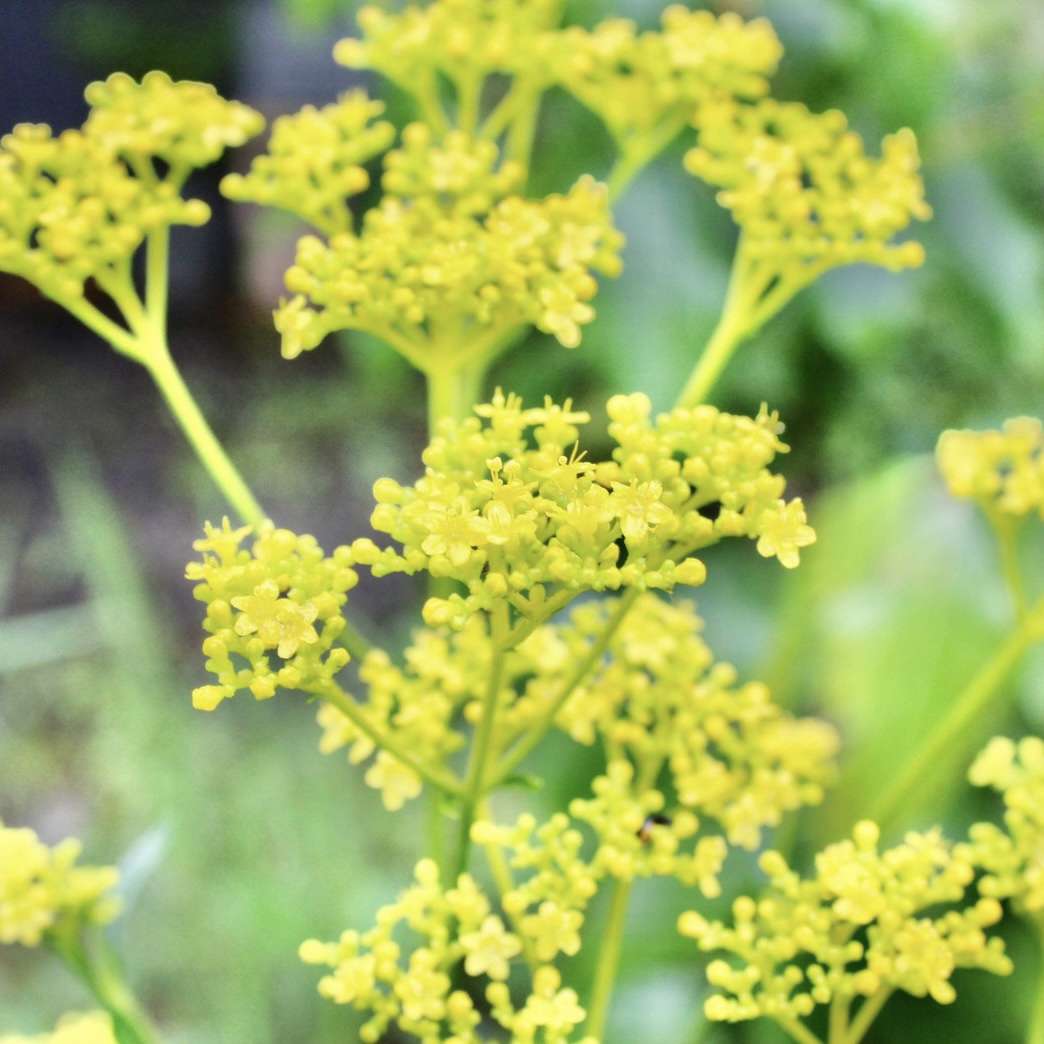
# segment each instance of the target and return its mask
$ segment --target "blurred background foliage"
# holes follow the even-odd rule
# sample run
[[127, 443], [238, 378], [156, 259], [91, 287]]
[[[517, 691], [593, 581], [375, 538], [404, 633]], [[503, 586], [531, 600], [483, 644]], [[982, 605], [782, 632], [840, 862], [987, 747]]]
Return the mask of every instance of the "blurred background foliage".
[[[145, 373], [110, 353], [22, 283], [0, 281], [0, 818], [35, 826], [48, 841], [77, 833], [94, 861], [121, 861], [127, 910], [116, 935], [133, 977], [173, 1044], [355, 1040], [352, 1018], [314, 996], [314, 973], [296, 961], [299, 940], [363, 924], [404, 882], [424, 836], [416, 809], [389, 818], [343, 759], [318, 757], [311, 710], [284, 698], [257, 707], [241, 699], [210, 718], [192, 712], [187, 693], [202, 677], [197, 610], [181, 573], [201, 521], [225, 510], [166, 415]], [[987, 531], [971, 507], [945, 498], [928, 455], [943, 427], [989, 425], [1044, 405], [1044, 10], [1022, 0], [748, 0], [711, 6], [771, 17], [787, 48], [775, 93], [819, 108], [840, 107], [869, 139], [906, 124], [920, 136], [934, 221], [923, 231], [929, 263], [902, 277], [863, 268], [837, 271], [805, 294], [740, 353], [714, 397], [723, 407], [750, 412], [764, 399], [784, 414], [793, 448], [786, 472], [810, 503], [821, 541], [792, 577], [744, 549], [715, 550], [710, 583], [698, 593], [712, 647], [751, 676], [765, 677], [787, 705], [828, 715], [845, 733], [845, 769], [834, 797], [780, 840], [809, 850], [845, 831], [1011, 623]], [[411, 476], [424, 435], [423, 396], [418, 380], [391, 353], [357, 337], [286, 364], [268, 318], [298, 230], [287, 220], [222, 203], [213, 169], [194, 188], [216, 205], [206, 230], [175, 232], [173, 348], [192, 387], [267, 508], [281, 524], [315, 533], [326, 547], [366, 531], [370, 484], [379, 475]], [[206, 79], [271, 115], [334, 97], [351, 79], [328, 59], [331, 42], [352, 29], [347, 0], [179, 0], [4, 0], [0, 56], [0, 127], [31, 119], [68, 127], [83, 119], [82, 85], [115, 69]], [[618, 211], [629, 242], [624, 276], [600, 291], [597, 318], [575, 353], [535, 336], [511, 352], [493, 377], [530, 397], [571, 395], [596, 416], [607, 393], [642, 388], [662, 407], [670, 404], [719, 311], [735, 236], [727, 216], [680, 167], [681, 144], [635, 184]], [[674, 934], [675, 915], [688, 901], [680, 888], [655, 882], [637, 892], [610, 1041], [771, 1040], [771, 1030], [705, 1028], [699, 1015], [703, 980], [693, 947]], [[1001, 983], [959, 977], [955, 1009], [896, 1002], [870, 1040], [1018, 1041], [1037, 979], [1033, 946], [1011, 929], [1019, 974]], [[0, 954], [0, 1029], [43, 1030], [59, 1011], [87, 1004], [78, 986], [34, 951]], [[540, 127], [533, 191], [560, 189], [582, 171], [605, 172], [609, 146], [596, 122], [562, 96], [550, 96]], [[969, 754], [986, 735], [970, 736], [906, 816], [911, 825], [940, 821], [956, 830], [985, 810], [960, 781]], [[526, 802], [552, 807], [585, 788], [598, 759], [562, 741], [542, 754], [543, 792], [505, 797], [500, 813]], [[422, 594], [411, 582], [364, 583], [354, 602], [393, 644], [404, 641]], [[1044, 727], [1044, 657], [1028, 661], [994, 726], [1016, 732]], [[613, 12], [655, 23], [658, 0], [576, 0], [568, 16], [584, 23]], [[753, 866], [737, 858], [729, 889], [751, 887]], [[1044, 546], [1024, 549], [1030, 567], [1044, 573]]]

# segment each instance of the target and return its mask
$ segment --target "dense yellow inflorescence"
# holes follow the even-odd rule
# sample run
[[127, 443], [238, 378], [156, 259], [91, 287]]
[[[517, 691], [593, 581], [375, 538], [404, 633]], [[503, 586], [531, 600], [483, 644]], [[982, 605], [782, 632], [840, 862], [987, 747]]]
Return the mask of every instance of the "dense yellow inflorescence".
[[367, 190], [371, 179], [364, 165], [387, 150], [395, 140], [395, 126], [380, 118], [386, 106], [358, 89], [342, 94], [335, 103], [319, 108], [309, 105], [294, 114], [281, 116], [274, 121], [266, 152], [254, 159], [247, 174], [228, 174], [221, 182], [221, 192], [230, 199], [284, 209], [296, 215], [329, 236], [352, 228], [352, 216], [347, 200]]
[[[190, 168], [215, 162], [226, 147], [238, 145], [260, 130], [263, 119], [247, 107], [222, 99], [210, 85], [172, 81], [162, 72], [148, 73], [140, 83], [121, 73], [89, 86], [85, 95], [92, 109], [82, 130], [69, 130], [55, 136], [46, 125], [20, 124], [0, 140], [0, 270], [23, 276], [52, 298], [73, 306], [82, 297], [86, 280], [95, 279], [104, 289], [129, 287], [130, 260], [148, 234], [175, 224], [200, 225], [208, 221], [209, 209], [203, 201], [181, 198], [180, 188]], [[156, 168], [155, 159], [166, 165], [162, 172]]]
[[[833, 776], [839, 736], [829, 724], [815, 719], [791, 717], [772, 701], [768, 688], [760, 683], [738, 684], [735, 667], [716, 662], [700, 635], [702, 623], [691, 604], [678, 600], [670, 603], [649, 593], [640, 598], [610, 641], [606, 655], [557, 714], [557, 726], [581, 744], [602, 743], [610, 760], [626, 760], [639, 769], [650, 764], [666, 766], [679, 804], [719, 823], [731, 845], [757, 848], [763, 827], [778, 825], [783, 815], [802, 806], [818, 804]], [[582, 662], [605, 629], [613, 604], [605, 602], [584, 604], [574, 611], [568, 624], [543, 627], [528, 638], [519, 650], [528, 660], [532, 675], [515, 706], [504, 712], [505, 722], [521, 733], [555, 699], [574, 664]]]
[[437, 75], [446, 76], [463, 92], [474, 91], [484, 78], [494, 73], [511, 74], [539, 83], [546, 82], [551, 73], [543, 59], [544, 34], [560, 20], [563, 0], [439, 0], [425, 6], [410, 4], [397, 13], [372, 5], [362, 6], [357, 17], [362, 39], [348, 38], [339, 42], [334, 51], [335, 60], [351, 68], [365, 68], [375, 70], [407, 91], [423, 98], [434, 94]]
[[[441, 885], [436, 863], [425, 859], [416, 866], [415, 883], [394, 902], [378, 911], [375, 927], [365, 932], [345, 931], [337, 942], [305, 941], [299, 952], [303, 961], [332, 969], [319, 983], [319, 993], [335, 1003], [349, 1005], [370, 1015], [359, 1034], [362, 1041], [377, 1042], [392, 1026], [426, 1044], [477, 1044], [494, 1039], [482, 1028], [483, 1018], [473, 998], [482, 981], [492, 1020], [520, 1044], [564, 1044], [575, 1039], [575, 1031], [586, 1015], [574, 990], [561, 986], [561, 977], [548, 955], [533, 971], [532, 990], [520, 1007], [513, 1003], [507, 981], [513, 970], [522, 963], [524, 940], [509, 927], [471, 876], [463, 873], [452, 888]], [[551, 930], [551, 935], [570, 949], [568, 918]], [[545, 909], [542, 922], [527, 934], [547, 939], [552, 913]], [[407, 930], [418, 939], [412, 949], [403, 946]]]
[[80, 921], [101, 924], [111, 921], [118, 911], [118, 903], [110, 893], [117, 883], [118, 875], [115, 868], [77, 866], [76, 862], [81, 852], [81, 844], [73, 839], [65, 840], [53, 848], [43, 844], [32, 829], [7, 827], [0, 821], [0, 943], [38, 946], [46, 934], [66, 922]]
[[670, 137], [678, 134], [700, 104], [717, 97], [759, 99], [769, 90], [767, 78], [775, 72], [783, 50], [771, 25], [764, 18], [746, 22], [730, 11], [720, 16], [672, 5], [663, 12], [661, 31], [640, 32], [630, 19], [608, 19], [590, 30], [576, 26], [563, 30], [544, 41], [556, 80], [603, 121], [621, 148], [625, 150], [662, 127]]
[[207, 166], [217, 161], [226, 149], [239, 146], [262, 131], [264, 121], [260, 114], [241, 103], [223, 99], [212, 85], [191, 81], [174, 81], [162, 70], [145, 74], [140, 83], [125, 73], [115, 73], [106, 80], [90, 84], [84, 93], [91, 110], [84, 129], [86, 134], [106, 146], [115, 154], [127, 160], [135, 174], [157, 174], [155, 167], [142, 168], [139, 163], [160, 160], [169, 167], [175, 181], [191, 169]]
[[971, 842], [979, 865], [986, 873], [979, 886], [985, 896], [1013, 901], [1019, 911], [1044, 922], [1044, 741], [1038, 737], [1026, 737], [1017, 742], [998, 736], [993, 739], [973, 763], [969, 776], [974, 785], [993, 788], [1002, 795], [1005, 807], [1004, 820], [1007, 830], [990, 823], [977, 823], [971, 829]]
[[275, 318], [285, 356], [291, 358], [318, 345], [330, 332], [345, 329], [364, 330], [386, 341], [423, 370], [451, 369], [495, 350], [502, 339], [523, 324], [533, 324], [571, 348], [580, 342], [580, 328], [595, 316], [590, 301], [598, 290], [594, 272], [617, 275], [622, 237], [613, 227], [604, 187], [585, 177], [565, 193], [531, 201], [511, 193], [521, 174], [516, 164], [499, 162], [497, 146], [458, 132], [435, 142], [428, 126], [413, 123], [404, 133], [401, 147], [386, 155], [383, 200], [364, 215], [360, 233], [345, 230], [327, 242], [313, 236], [302, 237], [285, 283], [294, 296], [278, 308]]
[[849, 129], [845, 116], [836, 110], [814, 114], [801, 104], [765, 99], [748, 106], [726, 98], [702, 104], [697, 117], [699, 143], [685, 158], [687, 170], [720, 189], [717, 200], [731, 212], [742, 231], [742, 252], [764, 286], [780, 295], [796, 291], [830, 268], [862, 261], [895, 270], [921, 265], [924, 251], [917, 242], [892, 242], [914, 220], [925, 220], [932, 214], [925, 200], [916, 140], [911, 130], [902, 130], [885, 138], [880, 159], [866, 155], [861, 137]]
[[102, 1011], [83, 1015], [71, 1014], [64, 1016], [60, 1019], [53, 1032], [33, 1035], [8, 1035], [0, 1036], [0, 1044], [117, 1044], [110, 1016]]
[[951, 494], [956, 497], [975, 500], [989, 514], [1022, 518], [1034, 514], [1044, 520], [1044, 426], [1038, 418], [1020, 417], [1006, 420], [1001, 430], [948, 430], [939, 439], [936, 456], [939, 468]]
[[975, 898], [972, 888], [976, 870], [972, 848], [947, 842], [938, 831], [908, 834], [902, 843], [883, 852], [878, 848], [879, 832], [875, 824], [865, 821], [856, 826], [850, 839], [830, 846], [817, 856], [814, 876], [802, 879], [777, 852], [766, 852], [760, 859], [771, 885], [759, 899], [743, 897], [734, 902], [732, 924], [708, 920], [693, 910], [681, 916], [678, 929], [708, 952], [724, 951], [734, 960], [714, 959], [707, 968], [708, 979], [718, 991], [706, 1001], [706, 1015], [713, 1020], [736, 1021], [765, 1017], [786, 1023], [805, 1018], [818, 1007], [836, 1000], [878, 1002], [895, 989], [946, 1004], [956, 999], [951, 977], [958, 968], [975, 968], [1008, 975], [1012, 969], [1001, 940], [985, 932], [1003, 916], [999, 901], [989, 897]]
[[212, 710], [239, 691], [248, 690], [259, 700], [271, 698], [279, 687], [315, 694], [326, 691], [334, 677], [350, 660], [347, 651], [334, 644], [346, 626], [342, 610], [357, 579], [347, 547], [326, 556], [313, 537], [263, 525], [248, 550], [240, 545], [252, 531], [251, 527], [232, 528], [226, 518], [220, 528], [207, 524], [204, 537], [194, 544], [202, 559], [188, 564], [186, 576], [197, 583], [193, 594], [207, 605], [204, 628], [210, 634], [203, 644], [208, 669], [216, 678], [216, 683], [200, 687], [193, 692], [193, 703], [200, 710]]
[[[649, 399], [643, 395], [617, 396], [609, 401], [610, 433], [617, 445], [610, 460], [593, 462], [577, 449], [578, 427], [589, 418], [566, 402], [525, 409], [518, 398], [498, 394], [491, 403], [475, 408], [478, 416], [459, 423], [447, 421], [424, 454], [425, 475], [410, 487], [383, 478], [376, 485], [372, 526], [395, 542], [381, 550], [368, 538], [352, 543], [354, 557], [377, 575], [400, 571], [452, 578], [465, 586], [468, 594], [428, 600], [424, 612], [428, 624], [461, 627], [470, 615], [505, 599], [523, 616], [539, 616], [544, 606], [586, 590], [603, 591], [627, 587], [672, 589], [678, 584], [701, 584], [706, 568], [691, 553], [732, 535], [756, 539], [759, 552], [789, 567], [798, 565], [799, 549], [814, 541], [800, 500], [783, 501], [784, 479], [767, 470], [777, 454], [786, 451], [777, 417], [764, 411], [755, 419], [724, 414], [709, 406], [675, 410], [652, 419]], [[712, 505], [721, 506], [714, 521], [700, 510]]]

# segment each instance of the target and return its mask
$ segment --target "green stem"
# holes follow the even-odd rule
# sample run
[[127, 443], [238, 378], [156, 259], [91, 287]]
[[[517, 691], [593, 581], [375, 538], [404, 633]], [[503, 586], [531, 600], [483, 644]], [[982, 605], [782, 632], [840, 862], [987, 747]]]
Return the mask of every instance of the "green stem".
[[539, 90], [524, 92], [507, 133], [506, 154], [509, 159], [520, 164], [524, 172], [523, 185], [528, 178], [532, 149], [538, 121], [541, 97]]
[[487, 789], [486, 770], [493, 745], [492, 741], [505, 664], [505, 653], [501, 644], [507, 628], [507, 605], [502, 603], [495, 609], [491, 622], [491, 639], [493, 658], [482, 708], [482, 715], [473, 740], [461, 805], [460, 823], [456, 855], [450, 880], [454, 885], [460, 875], [467, 870], [471, 841], [471, 828], [475, 818], [477, 808]]
[[1013, 518], [997, 511], [987, 509], [987, 515], [996, 536], [1002, 572], [1011, 596], [1016, 618], [1020, 623], [1025, 617], [1028, 610], [1028, 604], [1019, 557], [1018, 536], [1021, 525], [1021, 519]]
[[503, 782], [542, 740], [551, 729], [560, 710], [604, 654], [611, 640], [641, 592], [635, 587], [619, 598], [617, 606], [597, 639], [580, 662], [576, 666], [547, 710], [542, 720], [531, 728], [526, 734], [504, 757], [494, 777], [494, 787]]
[[1026, 1040], [1026, 1044], [1044, 1044], [1044, 918], [1038, 918], [1034, 920], [1040, 945], [1040, 964], [1037, 989]]
[[795, 1040], [802, 1044], [822, 1044], [821, 1039], [795, 1018], [778, 1017], [774, 1020]]
[[851, 998], [837, 993], [832, 1000], [829, 1012], [828, 1044], [848, 1044], [848, 1029]]
[[676, 115], [667, 119], [658, 127], [649, 132], [633, 138], [621, 144], [620, 153], [607, 178], [610, 203], [615, 203], [638, 175], [678, 137], [688, 121], [688, 114]]
[[144, 347], [142, 361], [154, 379], [175, 418], [211, 477], [238, 515], [247, 523], [255, 526], [265, 520], [266, 515], [213, 432], [192, 396], [171, 357], [165, 341], [158, 333]]
[[170, 230], [165, 226], [148, 235], [146, 246], [146, 309], [153, 321], [165, 328], [168, 298], [168, 265]]
[[437, 431], [440, 420], [447, 418], [459, 420], [469, 417], [475, 404], [479, 401], [482, 381], [484, 377], [484, 367], [476, 365], [466, 365], [445, 373], [434, 371], [427, 374], [429, 436], [433, 437]]
[[941, 760], [964, 740], [966, 733], [991, 706], [999, 690], [1031, 644], [1038, 639], [1044, 613], [1043, 600], [1006, 639], [960, 694], [946, 715], [932, 731], [872, 808], [871, 816], [884, 828], [901, 812], [903, 804], [923, 786]]
[[618, 969], [627, 914], [632, 888], [632, 882], [616, 878], [613, 885], [606, 925], [601, 941], [598, 963], [595, 972], [585, 1029], [586, 1035], [597, 1040], [604, 1039], [605, 1027]]
[[95, 933], [88, 939], [77, 924], [73, 930], [54, 940], [55, 949], [73, 971], [82, 978], [99, 1003], [112, 1018], [114, 1031], [118, 1044], [158, 1044], [159, 1038], [154, 1028], [127, 983], [116, 955], [100, 932]]
[[58, 302], [83, 324], [112, 346], [115, 350], [136, 360], [141, 361], [139, 342], [133, 333], [109, 319], [84, 299], [74, 300], [63, 299]]
[[860, 1044], [873, 1023], [895, 990], [891, 986], [881, 989], [865, 1001], [852, 1021], [849, 1028], [846, 1044]]
[[420, 761], [393, 736], [372, 722], [363, 709], [334, 683], [330, 682], [327, 688], [315, 693], [317, 697], [334, 706], [339, 710], [380, 749], [392, 755], [430, 784], [453, 796], [460, 796], [463, 791], [459, 781], [447, 773], [428, 766]]

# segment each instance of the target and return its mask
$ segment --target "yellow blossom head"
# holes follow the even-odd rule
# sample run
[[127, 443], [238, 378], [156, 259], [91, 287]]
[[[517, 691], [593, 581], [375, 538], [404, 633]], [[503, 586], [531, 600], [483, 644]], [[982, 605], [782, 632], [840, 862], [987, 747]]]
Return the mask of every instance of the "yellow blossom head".
[[52, 848], [43, 844], [32, 829], [6, 827], [0, 821], [0, 943], [17, 943], [27, 946], [37, 946], [47, 933], [66, 923], [86, 922], [107, 923], [117, 914], [118, 904], [110, 893], [117, 883], [117, 871], [110, 867], [87, 867], [75, 865], [81, 850], [80, 843], [71, 838]]
[[997, 974], [1010, 974], [1011, 963], [999, 938], [989, 937], [986, 930], [999, 921], [1002, 911], [995, 899], [974, 899], [975, 862], [970, 846], [950, 844], [936, 831], [908, 834], [901, 844], [881, 852], [875, 823], [863, 822], [855, 826], [851, 838], [828, 847], [816, 857], [814, 874], [801, 878], [776, 851], [765, 853], [760, 860], [770, 886], [757, 900], [743, 896], [733, 904], [732, 924], [708, 920], [692, 910], [681, 916], [679, 930], [709, 952], [725, 952], [731, 959], [714, 959], [706, 972], [717, 992], [705, 1003], [708, 1019], [738, 1021], [756, 1018], [801, 1019], [837, 998], [850, 1003], [897, 989], [947, 1005], [956, 998], [951, 978], [957, 968], [977, 968]]
[[320, 108], [309, 105], [294, 114], [275, 119], [266, 152], [253, 160], [247, 175], [229, 174], [221, 182], [221, 192], [230, 199], [281, 208], [299, 216], [321, 232], [331, 235], [351, 229], [352, 217], [347, 201], [368, 189], [371, 179], [364, 165], [390, 147], [396, 133], [392, 124], [379, 118], [384, 112], [384, 103], [369, 98], [362, 89], [343, 93], [336, 102]]
[[[797, 549], [815, 540], [800, 501], [783, 501], [784, 480], [767, 469], [777, 453], [785, 452], [777, 417], [764, 411], [755, 419], [726, 415], [709, 406], [675, 410], [652, 420], [650, 400], [641, 395], [614, 397], [608, 405], [615, 448], [609, 461], [589, 461], [577, 445], [578, 426], [588, 419], [569, 402], [526, 409], [518, 398], [498, 393], [492, 402], [475, 408], [477, 416], [458, 423], [447, 421], [424, 454], [425, 475], [409, 487], [384, 478], [375, 485], [376, 508], [370, 520], [376, 530], [390, 535], [394, 544], [381, 549], [368, 539], [354, 541], [351, 554], [378, 574], [424, 571], [461, 582], [467, 594], [429, 600], [424, 610], [427, 624], [461, 626], [469, 615], [508, 597], [521, 615], [538, 615], [553, 597], [631, 587], [671, 590], [678, 584], [702, 584], [706, 569], [691, 554], [727, 536], [775, 537], [771, 548], [759, 543], [761, 554], [777, 554], [784, 565], [797, 565]], [[721, 507], [714, 521], [700, 510], [710, 504]]]
[[1005, 831], [989, 823], [977, 823], [971, 829], [971, 841], [978, 863], [986, 872], [979, 886], [984, 895], [998, 899], [1012, 899], [1022, 912], [1039, 918], [1044, 912], [1044, 740], [1032, 735], [1015, 742], [1005, 737], [993, 738], [970, 768], [969, 778], [974, 785], [992, 788], [1003, 796]]
[[174, 81], [164, 71], [151, 71], [138, 82], [125, 73], [116, 73], [87, 87], [84, 95], [91, 109], [84, 131], [116, 155], [128, 161], [136, 173], [156, 176], [153, 160], [161, 160], [179, 180], [191, 169], [213, 164], [228, 148], [240, 146], [261, 131], [264, 121], [259, 113], [240, 103], [223, 99], [212, 85], [191, 81]]
[[686, 169], [719, 189], [718, 201], [730, 211], [743, 232], [743, 248], [751, 263], [764, 270], [763, 280], [774, 278], [797, 289], [830, 268], [861, 261], [897, 270], [922, 264], [923, 250], [918, 242], [892, 242], [913, 220], [925, 220], [932, 214], [924, 199], [916, 140], [911, 130], [902, 130], [885, 138], [880, 159], [866, 155], [861, 138], [849, 129], [844, 114], [834, 110], [816, 115], [800, 104], [765, 99], [748, 106], [726, 98], [702, 104], [696, 116], [700, 144], [686, 155]]
[[193, 594], [208, 606], [204, 626], [210, 636], [202, 643], [208, 667], [216, 682], [194, 690], [193, 703], [200, 710], [213, 710], [223, 700], [248, 689], [258, 700], [271, 698], [279, 687], [314, 694], [322, 693], [349, 660], [348, 653], [334, 643], [345, 627], [342, 609], [357, 580], [347, 548], [340, 548], [327, 558], [312, 536], [300, 536], [267, 524], [260, 528], [249, 550], [241, 547], [252, 527], [232, 528], [226, 518], [220, 527], [205, 525], [205, 536], [194, 545], [202, 559], [187, 566], [186, 577], [198, 582]]
[[562, 31], [547, 43], [551, 64], [561, 85], [600, 117], [621, 147], [664, 126], [679, 131], [699, 103], [721, 96], [748, 99], [761, 97], [768, 89], [767, 78], [775, 71], [783, 50], [771, 26], [764, 18], [746, 22], [730, 11], [718, 17], [707, 11], [694, 11], [677, 4], [664, 10], [660, 31], [639, 32], [634, 22], [619, 17], [600, 22], [592, 31], [576, 26]]
[[948, 430], [940, 436], [936, 453], [937, 463], [952, 496], [975, 500], [985, 511], [1018, 519], [1034, 514], [1044, 521], [1044, 426], [1039, 418], [1019, 417], [1005, 421], [1001, 429], [984, 431]]

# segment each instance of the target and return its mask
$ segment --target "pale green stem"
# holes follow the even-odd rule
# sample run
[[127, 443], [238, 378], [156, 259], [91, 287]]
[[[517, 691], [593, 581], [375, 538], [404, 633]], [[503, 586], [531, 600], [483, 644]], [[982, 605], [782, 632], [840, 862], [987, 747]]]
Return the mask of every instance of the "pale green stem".
[[102, 934], [97, 931], [87, 940], [78, 925], [63, 937], [54, 939], [54, 948], [74, 972], [82, 978], [103, 1009], [111, 1016], [117, 1044], [158, 1044], [159, 1036], [128, 985], [116, 956]]
[[1026, 1044], [1044, 1044], [1044, 918], [1038, 917], [1033, 922], [1037, 932], [1040, 953], [1037, 989], [1026, 1039]]
[[837, 994], [833, 999], [830, 1008], [829, 1015], [828, 1044], [848, 1044], [848, 1027], [851, 998]]
[[997, 542], [1002, 572], [1010, 594], [1017, 620], [1022, 621], [1026, 616], [1028, 605], [1023, 576], [1019, 559], [1018, 537], [1022, 519], [1013, 518], [994, 510], [987, 510], [987, 516], [993, 529]]
[[168, 227], [164, 227], [149, 234], [146, 245], [146, 309], [150, 316], [165, 323], [168, 295], [168, 262], [170, 233]]
[[632, 888], [632, 882], [617, 878], [613, 884], [605, 929], [602, 936], [585, 1027], [585, 1034], [597, 1040], [603, 1040], [612, 995], [618, 970], [626, 919]]
[[317, 697], [337, 708], [365, 735], [380, 749], [386, 751], [427, 782], [450, 795], [460, 796], [463, 792], [460, 782], [450, 774], [426, 765], [415, 757], [397, 738], [374, 723], [360, 706], [334, 683], [330, 682], [327, 687], [314, 693]]
[[872, 1024], [894, 992], [894, 987], [884, 987], [865, 1001], [851, 1022], [845, 1044], [859, 1044], [869, 1030]]
[[445, 373], [429, 372], [427, 376], [429, 436], [433, 437], [437, 432], [439, 421], [446, 418], [460, 420], [470, 416], [473, 408], [479, 400], [482, 381], [484, 377], [484, 368], [479, 366], [463, 366], [453, 371]]
[[493, 738], [505, 664], [505, 654], [501, 644], [507, 628], [507, 605], [502, 603], [495, 608], [490, 625], [493, 657], [482, 707], [482, 715], [473, 738], [460, 812], [460, 824], [456, 856], [449, 880], [455, 883], [460, 875], [467, 870], [471, 841], [471, 829], [479, 803], [488, 788], [486, 777], [488, 763], [493, 747]]
[[743, 237], [741, 233], [734, 259], [724, 306], [718, 323], [682, 390], [678, 400], [678, 406], [692, 407], [705, 401], [738, 346], [751, 333], [751, 322], [754, 303], [763, 291], [768, 277], [763, 273], [756, 273], [747, 255]]
[[679, 136], [688, 121], [687, 115], [677, 115], [665, 120], [660, 126], [645, 134], [631, 139], [621, 144], [620, 153], [607, 178], [610, 202], [616, 202], [637, 176]]
[[468, 75], [456, 80], [458, 103], [457, 121], [459, 128], [470, 134], [474, 134], [478, 124], [479, 111], [483, 82], [482, 76]]
[[446, 874], [445, 858], [444, 826], [441, 808], [441, 794], [439, 790], [435, 789], [426, 794], [427, 802], [426, 814], [429, 851], [439, 869], [441, 879]]
[[884, 828], [901, 812], [903, 804], [919, 790], [932, 775], [938, 763], [953, 749], [961, 744], [968, 732], [991, 707], [999, 691], [1030, 645], [1037, 639], [1042, 623], [1037, 617], [1044, 614], [1043, 600], [1001, 645], [990, 659], [973, 678], [951, 706], [949, 711], [931, 732], [872, 808], [870, 816]]
[[577, 688], [603, 656], [611, 640], [641, 592], [635, 588], [620, 597], [617, 606], [599, 636], [582, 659], [578, 662], [544, 715], [504, 757], [494, 777], [493, 785], [498, 785], [504, 781], [542, 740], [551, 729], [559, 712]]
[[525, 173], [523, 183], [528, 176], [532, 150], [539, 114], [541, 94], [537, 89], [525, 93], [511, 122], [507, 133], [506, 152], [508, 158], [521, 165]]
[[110, 320], [84, 299], [72, 300], [62, 299], [58, 302], [85, 326], [112, 346], [115, 350], [138, 361], [141, 359], [138, 341], [134, 334]]
[[339, 642], [349, 653], [354, 660], [362, 660], [375, 646], [350, 623], [346, 619], [344, 629], [338, 637]]
[[214, 434], [191, 394], [173, 361], [165, 342], [159, 335], [155, 335], [142, 353], [141, 360], [152, 376], [164, 397], [172, 413], [209, 474], [237, 514], [250, 525], [258, 525], [266, 519], [265, 513]]
[[778, 1017], [774, 1020], [796, 1041], [800, 1044], [823, 1044], [820, 1038], [806, 1027], [798, 1020], [794, 1018]]

